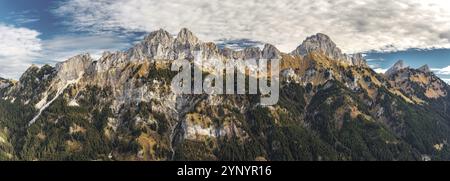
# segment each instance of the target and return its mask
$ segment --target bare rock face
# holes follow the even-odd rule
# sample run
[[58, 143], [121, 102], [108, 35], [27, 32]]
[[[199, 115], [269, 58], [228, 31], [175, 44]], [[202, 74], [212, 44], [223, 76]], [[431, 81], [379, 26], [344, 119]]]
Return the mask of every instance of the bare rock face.
[[230, 50], [232, 49], [225, 48], [221, 50], [221, 54], [225, 57], [229, 59], [240, 60], [259, 59], [262, 57], [262, 52], [260, 48], [256, 47], [249, 47], [239, 51]]
[[410, 67], [408, 66], [406, 66], [403, 60], [400, 60], [396, 62], [391, 68], [386, 71], [385, 75], [390, 76], [399, 71]]
[[428, 65], [423, 65], [423, 66], [417, 69], [417, 70], [421, 71], [425, 73], [430, 73], [431, 71]]
[[307, 38], [298, 48], [291, 53], [295, 55], [305, 56], [313, 52], [323, 53], [324, 54], [332, 59], [342, 61], [347, 59], [343, 54], [342, 52], [331, 39], [330, 37], [324, 34], [320, 33], [317, 34]]
[[200, 43], [199, 39], [189, 30], [185, 28], [183, 28], [179, 33], [176, 39], [175, 38], [174, 49], [193, 49], [199, 43]]
[[185, 28], [183, 28], [178, 34], [177, 38], [174, 41], [172, 51], [174, 56], [173, 59], [189, 59], [193, 58], [193, 53], [200, 42], [198, 38], [189, 30]]
[[358, 66], [367, 66], [367, 62], [366, 61], [361, 53], [356, 53], [358, 54], [354, 54], [347, 57], [349, 57], [349, 60], [353, 65]]
[[264, 47], [264, 48], [262, 52], [262, 58], [265, 59], [281, 59], [281, 52], [274, 46], [270, 44], [266, 44]]
[[199, 40], [189, 29], [183, 28], [174, 39], [167, 31], [161, 29], [157, 31], [151, 33], [140, 43], [126, 52], [130, 61], [157, 60], [167, 60], [188, 59], [190, 60], [194, 58], [196, 52], [200, 52], [206, 58], [219, 58], [219, 51], [216, 45], [211, 43], [205, 43]]
[[245, 48], [242, 52], [242, 57], [240, 57], [244, 60], [255, 59], [260, 59], [262, 55], [261, 49], [258, 47], [251, 47], [249, 48]]
[[339, 61], [345, 62], [351, 65], [360, 66], [368, 66], [363, 56], [359, 53], [351, 55], [347, 55], [343, 53], [331, 39], [330, 37], [321, 33], [308, 37], [299, 47], [290, 54], [304, 57], [313, 52], [323, 54], [328, 57], [334, 60]]
[[67, 60], [67, 61], [56, 64], [56, 70], [58, 73], [58, 78], [62, 80], [62, 81], [66, 81], [75, 80], [79, 78], [84, 74], [87, 69], [91, 64], [93, 60], [90, 56], [89, 54], [81, 54], [83, 55], [78, 55]]
[[201, 43], [199, 44], [198, 44], [195, 50], [199, 52], [201, 56], [201, 58], [209, 60], [209, 59], [220, 60], [224, 57], [221, 53], [216, 44], [212, 43]]
[[130, 59], [134, 60], [157, 59], [167, 59], [171, 56], [170, 55], [173, 45], [174, 38], [166, 31], [162, 29], [159, 30], [151, 33], [141, 42], [134, 47], [129, 50], [128, 53], [130, 55]]

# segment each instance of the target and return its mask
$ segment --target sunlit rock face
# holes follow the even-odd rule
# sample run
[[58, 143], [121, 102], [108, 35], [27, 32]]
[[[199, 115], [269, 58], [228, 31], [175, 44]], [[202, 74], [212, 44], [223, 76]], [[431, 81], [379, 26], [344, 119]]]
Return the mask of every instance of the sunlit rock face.
[[349, 55], [342, 53], [341, 49], [337, 47], [337, 45], [332, 41], [330, 37], [321, 33], [308, 37], [299, 47], [291, 53], [293, 55], [306, 56], [311, 53], [315, 52], [316, 53], [320, 53], [336, 61], [344, 62], [351, 65], [360, 66], [367, 66], [367, 63], [362, 54], [360, 53]]

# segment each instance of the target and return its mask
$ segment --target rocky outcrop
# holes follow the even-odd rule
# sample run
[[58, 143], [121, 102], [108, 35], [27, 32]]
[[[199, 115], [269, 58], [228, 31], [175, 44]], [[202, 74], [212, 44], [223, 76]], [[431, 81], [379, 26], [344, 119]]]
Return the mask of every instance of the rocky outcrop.
[[178, 34], [177, 38], [174, 41], [172, 50], [171, 50], [174, 55], [173, 59], [192, 59], [193, 57], [193, 53], [196, 49], [200, 42], [198, 38], [189, 30], [185, 28], [183, 28]]
[[418, 68], [418, 70], [423, 72], [426, 73], [430, 73], [431, 71], [428, 65], [423, 65], [422, 67]]
[[324, 34], [320, 33], [317, 34], [309, 37], [299, 46], [291, 53], [295, 55], [305, 56], [313, 52], [315, 52], [322, 53], [331, 58], [335, 60], [343, 61], [347, 59], [346, 58], [343, 54], [342, 52], [331, 39], [330, 37]]
[[331, 39], [330, 37], [321, 33], [317, 34], [309, 37], [299, 46], [290, 54], [304, 57], [313, 52], [323, 54], [328, 57], [334, 60], [339, 61], [345, 62], [351, 65], [360, 66], [365, 66], [367, 65], [365, 60], [361, 54], [347, 55], [343, 53]]
[[168, 59], [172, 58], [171, 54], [173, 46], [174, 40], [172, 36], [166, 31], [160, 28], [160, 30], [150, 33], [144, 40], [128, 51], [129, 57], [131, 60], [135, 60], [139, 61], [151, 59]]
[[398, 61], [390, 68], [386, 71], [385, 75], [390, 76], [399, 71], [410, 67], [406, 65], [405, 64], [403, 60], [400, 60]]
[[56, 64], [56, 67], [57, 75], [60, 80], [65, 82], [78, 79], [79, 78], [85, 73], [88, 67], [90, 67], [93, 61], [89, 54], [83, 54], [70, 58], [63, 62]]
[[347, 56], [348, 57], [348, 61], [350, 61], [353, 65], [358, 66], [367, 66], [367, 62], [366, 61], [361, 53], [356, 53], [358, 54], [355, 54]]
[[12, 83], [8, 80], [1, 78], [0, 79], [0, 90], [8, 87], [12, 85]]
[[281, 52], [274, 46], [270, 44], [265, 44], [264, 48], [262, 52], [262, 58], [265, 59], [281, 59], [282, 57]]

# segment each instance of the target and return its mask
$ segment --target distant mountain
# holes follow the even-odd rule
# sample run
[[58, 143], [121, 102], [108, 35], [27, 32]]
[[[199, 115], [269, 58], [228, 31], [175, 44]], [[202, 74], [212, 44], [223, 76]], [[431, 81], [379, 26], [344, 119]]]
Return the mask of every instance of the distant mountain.
[[[58, 64], [54, 67], [47, 65], [40, 67], [32, 66], [16, 81], [0, 79], [0, 159], [5, 160], [343, 160], [450, 160], [448, 142], [450, 135], [450, 87], [425, 67], [413, 70], [400, 61], [385, 74], [377, 74], [369, 67], [361, 54], [345, 55], [327, 35], [319, 34], [309, 37], [291, 53], [280, 52], [275, 46], [267, 44], [262, 48], [250, 47], [237, 51], [199, 40], [189, 29], [182, 29], [175, 38], [163, 29], [151, 33], [142, 41], [126, 51], [105, 52], [101, 58], [95, 60], [87, 54], [79, 55]], [[251, 59], [281, 59], [281, 80], [280, 101], [275, 106], [260, 106], [258, 95], [176, 95], [170, 89], [170, 83], [176, 73], [170, 70], [172, 62], [177, 59], [193, 60], [195, 52], [201, 52], [201, 58], [219, 61], [245, 61]]]

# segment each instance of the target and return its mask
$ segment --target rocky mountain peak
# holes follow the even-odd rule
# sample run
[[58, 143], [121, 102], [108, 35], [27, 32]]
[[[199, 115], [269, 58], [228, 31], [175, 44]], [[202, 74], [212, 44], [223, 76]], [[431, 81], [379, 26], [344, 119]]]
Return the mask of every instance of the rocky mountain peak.
[[182, 44], [195, 45], [199, 43], [199, 39], [188, 29], [187, 28], [183, 28], [178, 34], [177, 38], [176, 39], [177, 42]]
[[173, 38], [170, 34], [170, 33], [163, 29], [159, 29], [159, 30], [152, 32], [147, 36], [145, 37], [144, 41], [148, 43], [153, 45], [158, 44], [166, 44], [171, 43]]
[[341, 54], [341, 50], [337, 48], [335, 43], [332, 41], [330, 37], [324, 34], [320, 33], [317, 34], [309, 37], [305, 40], [304, 39], [303, 43], [292, 53], [304, 56], [312, 52], [319, 51], [329, 54]]
[[387, 70], [385, 74], [389, 76], [401, 70], [408, 68], [409, 66], [406, 65], [403, 60], [400, 60], [396, 62], [391, 68]]
[[427, 64], [425, 65], [421, 66], [423, 67], [418, 68], [418, 70], [426, 73], [432, 72], [431, 71], [428, 65]]
[[274, 46], [270, 44], [265, 44], [265, 45], [262, 52], [262, 57], [265, 59], [280, 59], [281, 57], [281, 52]]
[[364, 57], [361, 53], [358, 53], [350, 55], [349, 54], [348, 58], [350, 62], [354, 65], [359, 66], [367, 66], [367, 63]]
[[[333, 42], [329, 36], [322, 33], [317, 33], [317, 34], [309, 37], [305, 40], [303, 42], [300, 46], [296, 47], [298, 48], [292, 52], [293, 55], [305, 56], [313, 52], [320, 53], [321, 53], [332, 59], [339, 61], [346, 61], [350, 64], [353, 64], [353, 58], [358, 58], [356, 57], [349, 57], [342, 53], [341, 48], [340, 50], [334, 42]], [[359, 64], [361, 63], [360, 59], [355, 59], [355, 62]]]
[[159, 29], [159, 30], [152, 32], [147, 36], [146, 35], [145, 40], [136, 45], [127, 52], [130, 60], [137, 60], [139, 61], [147, 59], [167, 59], [173, 46], [174, 39], [170, 33], [163, 29]]

